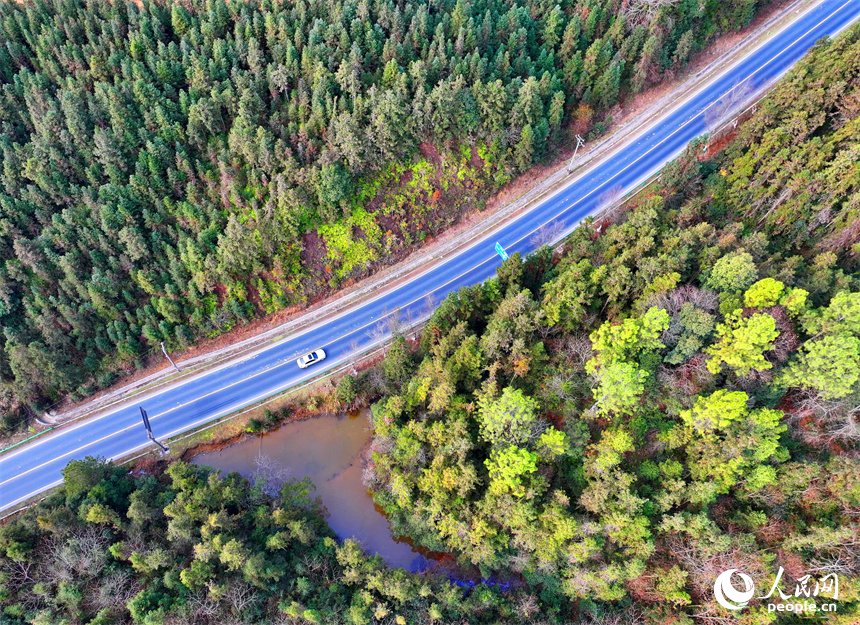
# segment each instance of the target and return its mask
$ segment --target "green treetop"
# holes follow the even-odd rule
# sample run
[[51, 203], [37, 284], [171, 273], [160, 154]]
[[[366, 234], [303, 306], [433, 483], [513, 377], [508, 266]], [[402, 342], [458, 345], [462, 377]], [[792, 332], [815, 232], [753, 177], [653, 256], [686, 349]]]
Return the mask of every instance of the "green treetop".
[[479, 411], [480, 433], [482, 439], [495, 446], [518, 445], [523, 446], [530, 440], [537, 417], [538, 404], [518, 389], [507, 387], [502, 392], [500, 397], [482, 403]]
[[776, 305], [786, 288], [783, 283], [772, 278], [765, 278], [758, 281], [748, 288], [744, 294], [744, 305], [747, 307], [768, 307]]
[[659, 349], [665, 346], [659, 339], [660, 335], [669, 325], [669, 314], [663, 309], [652, 307], [640, 317], [625, 319], [621, 324], [604, 323], [590, 336], [593, 346], [593, 350], [600, 355], [589, 361], [589, 372], [593, 371], [599, 364], [624, 361], [633, 359], [643, 352]]
[[704, 433], [717, 429], [724, 429], [733, 422], [740, 419], [748, 414], [747, 404], [748, 397], [745, 392], [721, 389], [706, 397], [702, 396], [697, 397], [693, 409], [680, 412], [681, 419], [700, 433]]
[[512, 445], [500, 450], [494, 450], [490, 458], [484, 461], [490, 476], [490, 491], [497, 494], [509, 492], [520, 498], [526, 494], [526, 488], [523, 480], [528, 474], [533, 473], [537, 470], [537, 454]]
[[824, 399], [838, 399], [851, 393], [860, 378], [860, 339], [853, 336], [836, 335], [834, 336], [825, 336], [804, 345], [803, 350], [784, 371], [781, 379], [788, 386], [806, 387], [816, 391]]
[[727, 318], [725, 323], [717, 325], [718, 342], [704, 351], [713, 356], [707, 363], [708, 370], [715, 374], [720, 372], [724, 363], [739, 375], [745, 376], [753, 370], [760, 371], [772, 368], [772, 364], [765, 358], [764, 352], [773, 348], [773, 342], [779, 334], [775, 326], [775, 319], [768, 314], [758, 313], [745, 319], [735, 312]]
[[742, 291], [754, 283], [758, 275], [758, 271], [751, 255], [743, 250], [725, 255], [716, 261], [706, 282], [706, 286], [722, 292]]

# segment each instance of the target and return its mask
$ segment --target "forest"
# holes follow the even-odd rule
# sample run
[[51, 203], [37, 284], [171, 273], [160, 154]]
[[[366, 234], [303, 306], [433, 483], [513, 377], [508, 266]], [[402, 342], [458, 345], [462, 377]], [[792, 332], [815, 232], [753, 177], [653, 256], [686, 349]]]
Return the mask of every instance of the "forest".
[[523, 580], [540, 594], [542, 608], [530, 616], [564, 618], [570, 604], [635, 605], [647, 623], [796, 623], [799, 615], [767, 613], [766, 601], [754, 601], [743, 613], [729, 613], [714, 602], [714, 581], [721, 572], [734, 567], [769, 585], [782, 566], [784, 588], [790, 596], [803, 575], [839, 577], [839, 615], [826, 615], [826, 623], [860, 622], [860, 166], [860, 27], [817, 47], [769, 94], [724, 150], [704, 161], [700, 141], [664, 171], [660, 184], [611, 224], [593, 221], [577, 229], [559, 254], [545, 248], [529, 258], [510, 257], [491, 281], [454, 293], [440, 305], [412, 349], [403, 337], [383, 363], [390, 387], [373, 408], [375, 439], [365, 477], [393, 530], [432, 550], [452, 553], [483, 572]]
[[[455, 559], [457, 573], [477, 583], [463, 586], [440, 572], [417, 575], [387, 568], [352, 541], [336, 541], [308, 482], [270, 483], [263, 475], [252, 481], [180, 462], [144, 464], [131, 472], [90, 459], [68, 465], [63, 489], [0, 526], [0, 623], [289, 624], [757, 625], [808, 622], [850, 625], [860, 621], [860, 263], [860, 25], [819, 44], [769, 94], [723, 148], [706, 159], [698, 141], [646, 192], [608, 220], [586, 222], [567, 240], [561, 253], [545, 248], [524, 259], [514, 254], [488, 282], [451, 294], [417, 337], [398, 336], [379, 365], [340, 380], [335, 393], [343, 408], [372, 403], [375, 434], [364, 476], [397, 535]], [[760, 600], [732, 614], [714, 603], [713, 580], [729, 567], [752, 574], [760, 588], [784, 570], [780, 591], [792, 596], [800, 579], [839, 576], [838, 612], [820, 618], [768, 612]]]
[[8, 429], [26, 415], [64, 398], [81, 399], [139, 365], [162, 341], [175, 350], [285, 307], [300, 306], [406, 253], [484, 202], [488, 194], [540, 159], [572, 131], [598, 133], [619, 99], [682, 69], [692, 53], [725, 32], [745, 26], [764, 3], [757, 0], [559, 0], [407, 0], [304, 0], [251, 3], [219, 0], [38, 0], [0, 3], [0, 387], [0, 426]]
[[271, 484], [260, 478], [252, 483], [234, 473], [223, 478], [198, 465], [176, 462], [151, 474], [139, 470], [133, 477], [126, 470], [89, 458], [66, 467], [64, 490], [0, 528], [0, 604], [4, 605], [0, 623], [109, 625], [128, 622], [145, 625], [272, 623], [328, 625], [384, 622], [394, 624], [471, 621], [513, 614], [513, 598], [485, 584], [466, 596], [461, 588], [442, 577], [424, 576], [386, 568], [378, 556], [369, 558], [355, 541], [338, 542], [326, 523], [308, 480]]

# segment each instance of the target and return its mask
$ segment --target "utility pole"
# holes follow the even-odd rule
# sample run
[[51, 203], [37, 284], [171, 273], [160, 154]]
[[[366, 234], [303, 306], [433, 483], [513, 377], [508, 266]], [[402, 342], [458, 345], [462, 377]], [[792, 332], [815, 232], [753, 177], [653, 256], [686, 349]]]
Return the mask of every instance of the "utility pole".
[[147, 437], [158, 446], [162, 450], [162, 454], [169, 453], [169, 448], [157, 440], [155, 438], [152, 432], [148, 415], [144, 408], [142, 406], [138, 406], [140, 411], [143, 423], [147, 433]]
[[579, 148], [584, 146], [585, 141], [578, 133], [575, 137], [577, 142], [574, 153], [569, 163], [567, 170], [568, 174], [570, 173]]
[[161, 342], [161, 348], [165, 356], [176, 370], [178, 372], [180, 372], [180, 370], [168, 353], [165, 347], [164, 342]]

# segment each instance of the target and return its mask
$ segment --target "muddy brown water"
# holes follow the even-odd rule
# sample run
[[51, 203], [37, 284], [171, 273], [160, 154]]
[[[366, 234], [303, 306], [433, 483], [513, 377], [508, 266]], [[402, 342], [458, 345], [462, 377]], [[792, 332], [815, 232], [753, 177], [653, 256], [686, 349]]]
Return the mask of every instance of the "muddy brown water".
[[418, 572], [433, 563], [408, 544], [392, 538], [386, 517], [374, 507], [374, 503], [361, 479], [362, 470], [360, 452], [369, 442], [372, 434], [367, 416], [369, 411], [362, 411], [358, 414], [320, 417], [287, 424], [276, 430], [217, 451], [196, 456], [192, 462], [213, 467], [225, 473], [236, 472], [250, 478], [262, 472], [274, 483], [285, 479], [309, 477], [328, 512], [327, 521], [340, 539], [354, 538], [360, 542], [367, 553], [380, 555], [390, 565]]

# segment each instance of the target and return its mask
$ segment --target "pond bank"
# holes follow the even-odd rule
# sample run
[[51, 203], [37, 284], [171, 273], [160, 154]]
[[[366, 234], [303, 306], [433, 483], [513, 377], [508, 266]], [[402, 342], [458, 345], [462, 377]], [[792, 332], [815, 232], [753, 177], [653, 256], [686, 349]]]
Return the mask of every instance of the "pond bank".
[[340, 539], [356, 538], [369, 554], [378, 553], [388, 564], [416, 572], [427, 568], [434, 562], [404, 541], [398, 541], [391, 536], [387, 519], [376, 507], [361, 479], [362, 468], [361, 453], [369, 443], [372, 435], [367, 409], [350, 415], [328, 415], [288, 423], [271, 432], [250, 436], [241, 442], [220, 445], [218, 450], [195, 453], [192, 461], [197, 464], [210, 466], [227, 473], [235, 471], [246, 477], [279, 483], [290, 478], [310, 478], [328, 512], [327, 521]]

